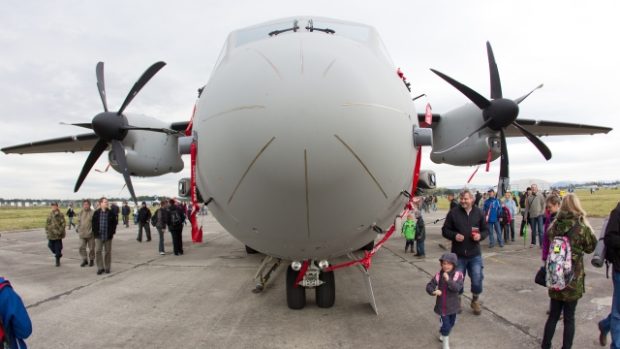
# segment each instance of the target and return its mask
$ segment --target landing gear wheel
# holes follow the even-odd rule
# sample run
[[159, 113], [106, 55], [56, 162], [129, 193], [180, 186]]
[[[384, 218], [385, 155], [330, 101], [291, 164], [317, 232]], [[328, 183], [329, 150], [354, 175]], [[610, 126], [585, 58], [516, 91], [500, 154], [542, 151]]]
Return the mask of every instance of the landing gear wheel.
[[246, 253], [249, 254], [255, 254], [259, 253], [259, 252], [246, 245], [245, 244]]
[[297, 278], [299, 272], [295, 271], [290, 266], [287, 268], [286, 279], [286, 292], [287, 304], [290, 309], [300, 309], [304, 308], [306, 303], [305, 288], [301, 286], [295, 287], [295, 282]]
[[324, 282], [324, 283], [316, 288], [316, 302], [318, 307], [323, 308], [329, 308], [333, 306], [335, 302], [335, 279], [333, 270], [328, 272], [320, 272], [319, 279]]
[[373, 239], [372, 241], [367, 244], [361, 248], [360, 247], [360, 251], [366, 251], [370, 252], [374, 248], [375, 242]]

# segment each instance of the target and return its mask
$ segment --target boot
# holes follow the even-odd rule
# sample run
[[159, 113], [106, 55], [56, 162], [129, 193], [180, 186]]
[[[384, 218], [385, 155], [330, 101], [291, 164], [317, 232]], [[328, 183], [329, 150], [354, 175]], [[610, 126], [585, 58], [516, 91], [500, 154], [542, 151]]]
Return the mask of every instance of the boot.
[[81, 262], [80, 267], [84, 267], [89, 264], [88, 263], [88, 262], [85, 258], [82, 263]]
[[449, 343], [449, 336], [444, 336], [443, 338], [442, 345], [442, 349], [448, 349], [450, 348]]
[[475, 315], [480, 315], [481, 313], [481, 307], [478, 299], [474, 299], [476, 300], [472, 300], [471, 305], [472, 310]]
[[89, 267], [93, 267], [94, 265], [94, 261], [92, 258], [89, 263]]
[[56, 257], [55, 260], [55, 266], [58, 267], [60, 266], [60, 257]]

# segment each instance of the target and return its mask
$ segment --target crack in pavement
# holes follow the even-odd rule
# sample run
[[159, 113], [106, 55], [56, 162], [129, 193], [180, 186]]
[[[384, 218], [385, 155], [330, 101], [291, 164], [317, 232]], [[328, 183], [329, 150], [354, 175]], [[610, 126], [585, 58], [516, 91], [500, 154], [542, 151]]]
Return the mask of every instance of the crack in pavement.
[[[535, 340], [539, 343], [542, 343], [542, 338], [532, 334], [528, 331], [529, 327], [511, 321], [507, 318], [494, 311], [488, 307], [481, 303], [481, 307], [491, 314], [501, 322], [507, 325], [515, 328], [527, 336]], [[427, 271], [413, 261], [408, 260], [387, 246], [383, 246], [386, 250], [390, 251], [393, 255], [399, 258], [404, 262], [414, 267], [419, 271], [431, 277], [434, 275]], [[473, 299], [472, 298], [464, 294], [461, 296], [469, 300]]]

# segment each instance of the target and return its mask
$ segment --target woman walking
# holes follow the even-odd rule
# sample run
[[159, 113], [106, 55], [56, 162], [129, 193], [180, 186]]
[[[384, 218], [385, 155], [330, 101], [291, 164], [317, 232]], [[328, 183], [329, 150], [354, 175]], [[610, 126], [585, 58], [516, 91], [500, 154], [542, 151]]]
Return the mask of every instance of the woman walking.
[[[584, 252], [589, 254], [594, 251], [597, 239], [592, 232], [592, 229], [586, 218], [586, 214], [582, 208], [579, 199], [573, 194], [568, 194], [562, 201], [560, 208], [555, 220], [548, 229], [548, 236], [550, 247], [547, 265], [556, 259], [552, 255], [569, 252], [571, 257], [571, 266], [573, 273], [572, 279], [568, 278], [566, 286], [561, 289], [554, 287], [549, 289], [550, 305], [550, 312], [545, 326], [542, 344], [543, 349], [550, 349], [556, 326], [561, 314], [564, 313], [564, 328], [562, 349], [571, 349], [575, 332], [575, 312], [578, 301], [585, 291], [585, 274], [583, 260]], [[565, 236], [570, 244], [564, 243], [560, 249], [558, 243]], [[550, 278], [550, 269], [547, 268], [547, 278]]]

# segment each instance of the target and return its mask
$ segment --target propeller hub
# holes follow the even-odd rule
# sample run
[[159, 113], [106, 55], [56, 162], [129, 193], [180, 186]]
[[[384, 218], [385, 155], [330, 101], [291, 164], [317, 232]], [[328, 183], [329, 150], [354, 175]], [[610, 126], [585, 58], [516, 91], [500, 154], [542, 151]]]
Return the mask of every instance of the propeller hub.
[[109, 112], [102, 112], [95, 116], [92, 122], [93, 131], [102, 139], [108, 142], [115, 140], [123, 140], [127, 134], [128, 131], [124, 128], [128, 123], [126, 119], [123, 115], [117, 115], [117, 113]]
[[483, 114], [485, 121], [491, 119], [491, 122], [488, 127], [497, 131], [509, 126], [511, 124], [517, 119], [519, 112], [519, 105], [510, 99], [501, 98], [490, 101], [492, 102], [488, 107], [484, 109]]

